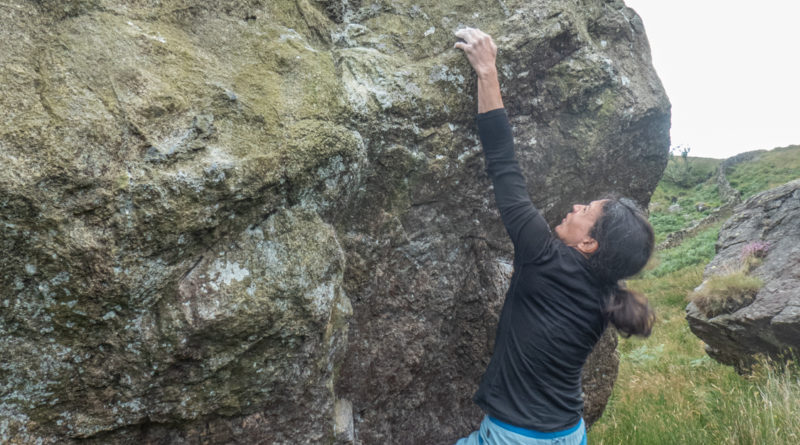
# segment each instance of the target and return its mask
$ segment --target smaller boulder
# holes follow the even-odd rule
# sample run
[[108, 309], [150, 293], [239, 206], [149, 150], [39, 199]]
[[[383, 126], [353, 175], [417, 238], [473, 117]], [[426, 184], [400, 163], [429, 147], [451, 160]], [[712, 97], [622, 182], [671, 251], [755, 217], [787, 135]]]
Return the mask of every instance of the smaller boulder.
[[[705, 280], [695, 293], [699, 298], [687, 305], [687, 319], [692, 332], [706, 343], [706, 350], [711, 357], [722, 363], [734, 366], [743, 373], [759, 354], [779, 359], [789, 357], [792, 351], [800, 351], [800, 246], [800, 179], [752, 197], [736, 208], [733, 216], [722, 226], [716, 246], [717, 254], [705, 269]], [[709, 287], [737, 274], [744, 274], [764, 283], [755, 293], [754, 298], [749, 297], [727, 304], [720, 292], [711, 292]], [[710, 306], [709, 300], [715, 298], [717, 302]]]

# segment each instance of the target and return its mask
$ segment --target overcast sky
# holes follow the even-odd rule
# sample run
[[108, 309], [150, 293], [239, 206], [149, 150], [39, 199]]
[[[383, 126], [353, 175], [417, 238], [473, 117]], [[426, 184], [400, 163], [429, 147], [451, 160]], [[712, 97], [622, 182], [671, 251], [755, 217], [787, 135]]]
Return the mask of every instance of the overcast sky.
[[800, 144], [800, 8], [800, 1], [796, 0], [624, 0], [627, 5], [635, 10], [642, 18], [650, 45], [655, 68], [664, 85], [672, 105], [672, 147], [682, 144], [691, 147], [690, 156], [725, 158], [746, 151]]

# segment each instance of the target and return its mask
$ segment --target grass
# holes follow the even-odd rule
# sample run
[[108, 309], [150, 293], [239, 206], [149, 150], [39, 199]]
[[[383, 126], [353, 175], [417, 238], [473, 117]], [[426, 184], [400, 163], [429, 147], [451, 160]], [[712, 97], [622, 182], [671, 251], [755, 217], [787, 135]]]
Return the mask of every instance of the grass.
[[[688, 167], [686, 178], [676, 181], [674, 177], [663, 177], [651, 198], [650, 213], [650, 220], [656, 235], [656, 242], [659, 243], [664, 240], [667, 234], [687, 227], [693, 223], [709, 215], [713, 209], [721, 205], [713, 174], [721, 161], [714, 159], [688, 157], [685, 162], [681, 157], [673, 157], [668, 163], [667, 171], [672, 170], [683, 171]], [[677, 204], [679, 210], [675, 211], [668, 210], [673, 204]], [[702, 210], [698, 210], [698, 205], [702, 205]]]
[[740, 191], [743, 199], [746, 199], [761, 191], [775, 187], [800, 177], [800, 145], [779, 148], [760, 154], [755, 160], [734, 165], [726, 175], [732, 187]]
[[[650, 220], [656, 234], [656, 243], [662, 242], [668, 234], [688, 227], [707, 216], [722, 203], [719, 196], [714, 174], [722, 160], [703, 158], [673, 156], [669, 161], [664, 176], [651, 197], [650, 212]], [[726, 175], [732, 187], [740, 191], [742, 198], [746, 199], [757, 193], [782, 184], [794, 179], [800, 178], [800, 146], [796, 145], [764, 152], [757, 155], [754, 159], [735, 165], [729, 169]], [[677, 209], [670, 210], [670, 206], [676, 205]]]
[[[681, 245], [658, 252], [638, 278], [628, 282], [629, 287], [647, 295], [658, 316], [652, 335], [646, 339], [621, 339], [618, 349], [621, 358], [619, 374], [614, 391], [603, 416], [589, 431], [589, 443], [605, 445], [630, 444], [757, 444], [792, 445], [800, 443], [800, 365], [792, 361], [782, 364], [764, 361], [755, 367], [751, 375], [741, 377], [730, 367], [717, 363], [705, 353], [703, 342], [692, 334], [685, 319], [685, 307], [692, 292], [701, 283], [704, 266], [715, 254], [715, 244], [721, 223], [718, 223], [683, 241]], [[663, 178], [651, 200], [650, 217], [658, 241], [704, 217], [710, 210], [697, 210], [698, 202], [713, 207], [721, 205], [711, 173], [721, 161], [689, 157], [689, 174], [680, 172], [682, 158], [673, 158], [669, 163], [677, 163], [670, 177]], [[758, 192], [800, 177], [800, 145], [761, 154], [756, 159], [739, 164], [728, 173], [729, 181], [746, 198]], [[736, 288], [741, 280], [728, 278], [727, 288]], [[678, 204], [678, 210], [668, 211], [672, 204]]]
[[690, 297], [698, 308], [706, 317], [711, 318], [724, 313], [731, 313], [751, 303], [759, 289], [763, 286], [763, 282], [760, 278], [749, 275], [742, 269], [729, 274], [712, 276], [701, 289], [691, 292]]
[[798, 366], [791, 364], [784, 366], [765, 362], [749, 377], [740, 376], [730, 367], [719, 364], [706, 355], [702, 342], [691, 333], [684, 318], [686, 295], [702, 281], [703, 264], [683, 268], [666, 275], [629, 281], [629, 287], [648, 295], [659, 317], [652, 336], [647, 339], [621, 339], [619, 349], [621, 360], [619, 374], [614, 392], [603, 416], [589, 431], [589, 444], [796, 444], [800, 435], [800, 383]]
[[686, 240], [677, 247], [656, 252], [653, 259], [646, 269], [643, 276], [648, 277], [661, 277], [687, 267], [700, 264], [704, 265], [712, 259], [715, 253], [714, 245], [718, 236], [719, 230], [721, 223], [718, 223], [698, 233], [697, 235]]

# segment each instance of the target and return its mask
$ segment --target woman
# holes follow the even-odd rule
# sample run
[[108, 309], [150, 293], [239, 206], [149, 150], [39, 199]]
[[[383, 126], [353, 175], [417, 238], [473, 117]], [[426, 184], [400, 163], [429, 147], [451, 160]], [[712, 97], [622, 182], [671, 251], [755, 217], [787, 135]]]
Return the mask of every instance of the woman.
[[504, 224], [514, 244], [514, 270], [499, 321], [493, 355], [473, 400], [487, 413], [479, 430], [458, 441], [457, 445], [490, 444], [586, 444], [580, 374], [583, 364], [610, 321], [625, 335], [649, 336], [655, 317], [645, 298], [622, 288], [619, 281], [640, 271], [649, 259], [654, 243], [653, 231], [648, 222], [629, 200], [612, 198], [593, 201], [585, 206], [577, 204], [555, 229], [555, 236], [530, 200], [520, 168], [514, 156], [511, 128], [503, 106], [495, 64], [496, 48], [490, 36], [476, 29], [466, 28], [455, 32], [461, 40], [454, 45], [464, 52], [478, 76], [478, 128], [486, 159], [488, 173], [493, 182], [496, 200]]

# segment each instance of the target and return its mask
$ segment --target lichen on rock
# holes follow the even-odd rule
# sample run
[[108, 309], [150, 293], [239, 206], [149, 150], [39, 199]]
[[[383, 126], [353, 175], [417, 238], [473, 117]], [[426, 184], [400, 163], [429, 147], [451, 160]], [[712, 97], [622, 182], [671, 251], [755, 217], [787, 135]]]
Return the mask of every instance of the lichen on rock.
[[[212, 443], [266, 441], [272, 443], [449, 443], [474, 428], [481, 415], [470, 399], [490, 354], [495, 325], [510, 271], [511, 248], [494, 207], [474, 128], [475, 80], [466, 58], [452, 47], [454, 30], [467, 25], [487, 29], [498, 41], [501, 84], [533, 200], [552, 224], [573, 204], [615, 190], [646, 203], [667, 160], [669, 105], [652, 67], [640, 19], [621, 2], [505, 1], [496, 3], [332, 0], [226, 1], [7, 1], [0, 5], [0, 105], [6, 115], [0, 133], [0, 244], [7, 256], [0, 266], [0, 351], [5, 359], [0, 366], [0, 441], [7, 443]], [[614, 378], [613, 334], [602, 344], [609, 361], [587, 365], [587, 414], [600, 415]]]

